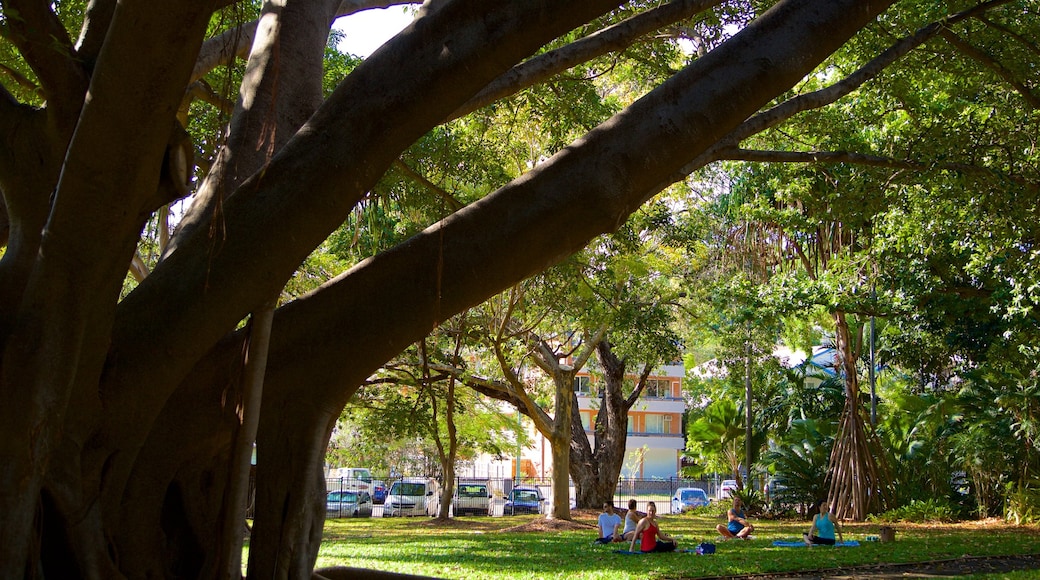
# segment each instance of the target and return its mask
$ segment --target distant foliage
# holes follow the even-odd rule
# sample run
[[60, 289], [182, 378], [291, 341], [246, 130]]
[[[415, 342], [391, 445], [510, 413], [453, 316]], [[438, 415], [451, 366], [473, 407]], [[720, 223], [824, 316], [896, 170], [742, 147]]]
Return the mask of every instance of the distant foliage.
[[764, 495], [752, 488], [746, 487], [741, 490], [734, 490], [730, 492], [732, 497], [739, 498], [745, 511], [749, 515], [756, 515], [761, 514], [764, 510], [765, 506]]
[[1006, 519], [1017, 525], [1023, 524], [1040, 523], [1040, 480], [1034, 480], [1031, 484], [1017, 487], [1010, 490], [1007, 501]]
[[934, 498], [926, 500], [914, 500], [907, 504], [898, 508], [887, 511], [881, 514], [868, 516], [868, 520], [878, 522], [951, 522], [956, 520], [957, 509], [952, 503], [945, 499], [938, 499]]

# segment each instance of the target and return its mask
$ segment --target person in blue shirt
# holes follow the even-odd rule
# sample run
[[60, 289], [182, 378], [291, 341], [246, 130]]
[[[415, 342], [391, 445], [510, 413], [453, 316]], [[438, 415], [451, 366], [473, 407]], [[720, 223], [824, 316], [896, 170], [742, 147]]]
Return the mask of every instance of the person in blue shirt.
[[716, 529], [722, 535], [724, 539], [736, 538], [744, 540], [748, 540], [754, 528], [747, 519], [739, 497], [734, 497], [733, 503], [733, 507], [729, 509], [727, 513], [728, 521], [725, 525], [719, 524]]
[[840, 524], [829, 511], [829, 505], [826, 500], [822, 500], [817, 503], [817, 511], [819, 512], [814, 514], [809, 532], [803, 534], [803, 540], [808, 546], [819, 545], [835, 545], [835, 531], [839, 540], [843, 541], [842, 533], [840, 528]]

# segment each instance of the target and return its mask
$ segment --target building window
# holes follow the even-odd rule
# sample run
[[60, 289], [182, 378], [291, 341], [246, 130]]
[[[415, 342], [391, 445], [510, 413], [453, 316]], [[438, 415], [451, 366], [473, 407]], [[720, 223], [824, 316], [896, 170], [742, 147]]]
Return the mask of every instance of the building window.
[[577, 376], [574, 380], [574, 391], [581, 394], [591, 394], [591, 380], [589, 376]]
[[671, 398], [671, 382], [667, 380], [657, 379], [648, 379], [645, 389], [645, 396], [649, 398]]
[[629, 416], [627, 419], [627, 431], [629, 434], [634, 433], [635, 422], [635, 418], [633, 416]]
[[646, 432], [657, 434], [664, 433], [664, 416], [659, 414], [649, 414], [645, 416], [646, 424]]
[[673, 417], [671, 414], [663, 416], [663, 430], [662, 432], [666, 434], [670, 434], [674, 433], [672, 426]]
[[591, 413], [585, 412], [580, 412], [581, 421], [582, 425], [585, 430], [590, 430], [591, 420]]

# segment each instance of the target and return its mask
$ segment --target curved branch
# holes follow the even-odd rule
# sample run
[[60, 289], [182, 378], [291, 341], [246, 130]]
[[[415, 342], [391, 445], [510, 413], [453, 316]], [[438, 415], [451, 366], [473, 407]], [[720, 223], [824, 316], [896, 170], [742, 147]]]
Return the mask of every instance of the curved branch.
[[960, 163], [925, 163], [846, 151], [812, 151], [808, 152], [765, 150], [755, 150], [736, 148], [723, 149], [719, 154], [719, 160], [786, 163], [847, 163], [864, 166], [917, 171], [926, 171], [943, 170], [982, 175], [994, 175], [1001, 179], [1028, 188], [1033, 191], [1040, 189], [1040, 183], [1019, 175], [1009, 175], [990, 168]]
[[1032, 111], [1040, 107], [1040, 98], [1036, 95], [1010, 71], [992, 57], [961, 39], [949, 29], [943, 29], [940, 33], [945, 40], [958, 51], [981, 64], [987, 69], [991, 71], [1008, 84], [1025, 99], [1027, 107]]
[[87, 76], [77, 60], [78, 56], [65, 28], [52, 9], [52, 4], [35, 0], [9, 0], [3, 8], [6, 15], [17, 13], [17, 17], [10, 17], [6, 19], [10, 32], [8, 36], [37, 76], [45, 93], [49, 108], [53, 109], [59, 117], [64, 117], [66, 109], [79, 108], [88, 82]]
[[674, 175], [670, 176], [668, 184], [662, 184], [662, 188], [682, 179], [711, 162], [720, 159], [719, 154], [722, 150], [733, 147], [744, 139], [778, 125], [801, 112], [826, 106], [849, 94], [873, 78], [914, 49], [937, 35], [947, 26], [981, 14], [986, 11], [1009, 2], [1011, 0], [992, 0], [922, 27], [912, 35], [901, 39], [852, 74], [831, 86], [790, 99], [750, 118], [723, 138], [713, 147], [697, 156]]
[[[450, 216], [400, 246], [373, 257], [304, 298], [281, 307], [276, 317], [276, 345], [272, 349], [273, 368], [269, 377], [287, 404], [295, 400], [318, 400], [340, 406], [369, 374], [441, 320], [479, 303], [583, 247], [590, 238], [615, 228], [648, 197], [661, 179], [683, 165], [690, 151], [705, 150], [774, 96], [789, 88], [847, 37], [870, 18], [862, 9], [868, 5], [874, 15], [889, 4], [831, 0], [812, 5], [829, 16], [824, 24], [819, 13], [774, 11], [672, 78], [619, 115], [513, 183]], [[331, 364], [350, 352], [352, 365]], [[804, 58], [791, 58], [790, 52], [813, 51]], [[310, 395], [300, 398], [299, 385], [306, 385]], [[782, 3], [787, 9], [800, 4]]]
[[551, 76], [594, 58], [615, 51], [622, 50], [633, 44], [642, 36], [720, 4], [723, 0], [676, 0], [629, 18], [556, 50], [547, 52], [518, 65], [492, 82], [473, 98], [448, 116], [448, 120], [457, 119], [486, 105], [543, 81]]

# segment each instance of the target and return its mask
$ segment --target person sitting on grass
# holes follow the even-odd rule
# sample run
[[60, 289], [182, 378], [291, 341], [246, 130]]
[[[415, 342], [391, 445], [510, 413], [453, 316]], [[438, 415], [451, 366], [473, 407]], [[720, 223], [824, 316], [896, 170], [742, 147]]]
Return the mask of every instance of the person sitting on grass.
[[808, 546], [819, 545], [835, 545], [835, 535], [836, 527], [839, 540], [843, 542], [843, 538], [839, 523], [829, 511], [829, 503], [825, 500], [820, 500], [813, 511], [818, 513], [814, 514], [809, 532], [803, 534], [803, 540]]
[[624, 520], [624, 527], [622, 532], [622, 536], [625, 541], [631, 541], [635, 536], [635, 530], [643, 514], [637, 511], [637, 503], [635, 499], [630, 499], [628, 503], [628, 508]]
[[603, 505], [604, 512], [599, 515], [598, 522], [600, 536], [596, 541], [596, 543], [604, 544], [623, 541], [622, 535], [620, 531], [622, 525], [622, 521], [619, 515], [615, 513], [613, 504], [608, 502]]
[[747, 520], [739, 497], [734, 497], [733, 506], [727, 511], [728, 521], [726, 525], [721, 524], [717, 525], [716, 529], [723, 537], [726, 540], [733, 538], [747, 540], [754, 528]]
[[677, 542], [670, 536], [661, 532], [656, 517], [656, 502], [650, 501], [647, 508], [647, 515], [641, 519], [637, 525], [630, 543], [629, 551], [634, 551], [636, 539], [641, 533], [640, 551], [644, 553], [655, 552], [671, 552], [677, 550]]

